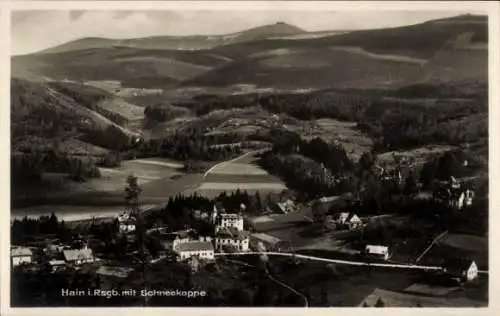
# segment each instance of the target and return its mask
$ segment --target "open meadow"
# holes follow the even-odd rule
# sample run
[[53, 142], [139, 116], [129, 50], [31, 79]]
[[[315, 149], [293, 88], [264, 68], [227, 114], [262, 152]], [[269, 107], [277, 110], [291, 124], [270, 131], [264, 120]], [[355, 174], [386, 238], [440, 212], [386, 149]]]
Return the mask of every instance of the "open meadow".
[[229, 193], [238, 189], [247, 191], [250, 194], [257, 192], [261, 194], [266, 194], [272, 192], [280, 192], [286, 188], [285, 184], [279, 179], [269, 174], [263, 169], [256, 164], [257, 157], [252, 153], [250, 153], [234, 160], [222, 163], [209, 170], [202, 184], [197, 188], [196, 192], [204, 196], [210, 197], [214, 197], [225, 191]]

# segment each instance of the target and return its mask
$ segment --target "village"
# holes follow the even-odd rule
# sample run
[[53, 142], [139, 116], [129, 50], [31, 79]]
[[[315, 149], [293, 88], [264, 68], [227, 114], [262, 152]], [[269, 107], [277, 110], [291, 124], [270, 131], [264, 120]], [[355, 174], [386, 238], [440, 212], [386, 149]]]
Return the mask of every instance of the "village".
[[[418, 246], [413, 246], [411, 239], [398, 241], [386, 233], [387, 227], [401, 220], [402, 216], [391, 214], [364, 216], [348, 210], [345, 205], [353, 199], [352, 195], [325, 197], [304, 204], [296, 201], [291, 194], [282, 194], [257, 215], [249, 214], [245, 204], [241, 203], [238, 208], [227, 209], [219, 201], [213, 201], [210, 208], [192, 210], [193, 221], [197, 223], [196, 228], [186, 224], [182, 230], [172, 231], [168, 223], [148, 225], [140, 212], [124, 211], [111, 222], [99, 225], [106, 228], [101, 231], [88, 229], [92, 233], [69, 233], [64, 240], [49, 235], [11, 246], [11, 266], [18, 271], [42, 271], [55, 275], [69, 271], [92, 271], [97, 275], [99, 288], [111, 290], [119, 284], [126, 285], [132, 274], [146, 264], [183, 265], [194, 274], [205, 266], [236, 258], [255, 257], [266, 258], [280, 255], [289, 257], [294, 262], [304, 262], [317, 260], [346, 265], [418, 270], [455, 287], [475, 282], [483, 271], [473, 259], [453, 254], [448, 257], [437, 256], [439, 260], [420, 260], [431, 256], [433, 245], [448, 231], [431, 234], [426, 238], [420, 238]], [[420, 192], [413, 199], [426, 203], [440, 203], [448, 209], [467, 213], [474, 203], [474, 190], [452, 177], [433, 192]], [[381, 172], [380, 177], [385, 181], [401, 184], [403, 178], [399, 172]], [[399, 223], [401, 231], [406, 230], [406, 224]], [[329, 250], [318, 253], [318, 249]]]

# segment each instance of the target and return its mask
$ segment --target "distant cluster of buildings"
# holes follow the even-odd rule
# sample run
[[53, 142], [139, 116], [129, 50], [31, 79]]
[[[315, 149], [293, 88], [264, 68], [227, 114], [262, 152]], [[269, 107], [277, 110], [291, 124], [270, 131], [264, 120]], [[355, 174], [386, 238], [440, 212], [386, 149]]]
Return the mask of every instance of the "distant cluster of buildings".
[[86, 263], [93, 263], [99, 260], [94, 255], [92, 249], [89, 248], [86, 243], [82, 242], [79, 247], [60, 244], [48, 244], [43, 248], [19, 246], [11, 246], [11, 265], [15, 267], [23, 265], [30, 265], [34, 264], [39, 265], [48, 265], [51, 269], [54, 272], [67, 266], [78, 267]]
[[172, 242], [168, 243], [167, 247], [171, 245], [171, 249], [175, 252], [179, 261], [183, 261], [188, 259], [195, 258], [204, 261], [213, 260], [216, 252], [224, 252], [229, 251], [244, 252], [249, 251], [250, 239], [250, 233], [244, 230], [244, 217], [239, 213], [226, 213], [223, 209], [219, 210], [215, 205], [210, 215], [200, 212], [195, 214], [196, 217], [209, 221], [213, 226], [214, 231], [213, 236], [203, 236], [196, 238], [189, 232], [181, 232], [177, 234]]
[[461, 209], [472, 205], [475, 194], [472, 189], [468, 188], [458, 181], [453, 177], [451, 177], [447, 185], [440, 190], [435, 193], [435, 198], [447, 201], [449, 206], [456, 209]]
[[326, 220], [328, 224], [329, 223], [334, 225], [336, 229], [343, 229], [354, 230], [363, 227], [363, 223], [362, 221], [356, 214], [347, 212], [340, 212], [342, 213], [337, 213], [333, 215], [328, 215]]
[[[461, 209], [472, 205], [475, 195], [473, 190], [462, 183], [452, 176], [449, 181], [441, 182], [439, 188], [432, 192], [424, 192], [418, 196], [429, 199], [433, 198], [433, 199], [446, 202], [451, 208], [457, 209]], [[374, 168], [375, 174], [377, 174], [380, 180], [386, 183], [392, 183], [396, 185], [402, 185], [405, 180], [400, 168], [395, 168], [389, 169], [375, 164]], [[466, 165], [467, 161], [463, 163]]]

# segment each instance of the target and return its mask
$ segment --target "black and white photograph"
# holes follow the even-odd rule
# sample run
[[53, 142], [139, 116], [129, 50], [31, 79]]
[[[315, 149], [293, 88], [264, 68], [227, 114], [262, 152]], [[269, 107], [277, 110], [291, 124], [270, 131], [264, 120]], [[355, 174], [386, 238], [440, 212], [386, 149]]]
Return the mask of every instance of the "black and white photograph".
[[11, 308], [92, 307], [354, 307], [489, 307], [489, 80], [489, 12], [466, 10], [450, 5], [448, 10], [404, 10], [392, 10], [288, 9], [285, 1], [273, 8], [255, 3], [252, 10], [196, 8], [115, 8], [10, 10], [10, 285]]

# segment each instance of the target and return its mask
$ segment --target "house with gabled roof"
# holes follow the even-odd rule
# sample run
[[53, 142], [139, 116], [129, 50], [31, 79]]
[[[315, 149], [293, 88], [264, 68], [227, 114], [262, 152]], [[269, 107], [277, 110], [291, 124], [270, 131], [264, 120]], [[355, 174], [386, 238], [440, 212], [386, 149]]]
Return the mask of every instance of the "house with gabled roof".
[[361, 220], [356, 214], [347, 212], [342, 212], [333, 215], [332, 219], [336, 224], [341, 226], [345, 226], [349, 229], [355, 229], [361, 227], [363, 224]]
[[18, 266], [24, 264], [28, 264], [32, 263], [33, 257], [33, 253], [31, 249], [27, 247], [12, 247], [11, 250], [11, 260], [12, 266]]
[[388, 260], [390, 256], [389, 250], [389, 246], [377, 245], [366, 245], [365, 249], [365, 253], [367, 256], [375, 258], [384, 260]]
[[198, 257], [199, 259], [208, 260], [214, 260], [214, 247], [211, 241], [207, 240], [198, 240], [196, 241], [190, 241], [181, 243], [175, 246], [173, 249], [178, 255], [178, 259], [182, 261], [194, 256]]
[[63, 250], [63, 255], [65, 262], [71, 264], [80, 265], [86, 263], [91, 263], [96, 261], [91, 248], [85, 247], [81, 249], [69, 249]]

